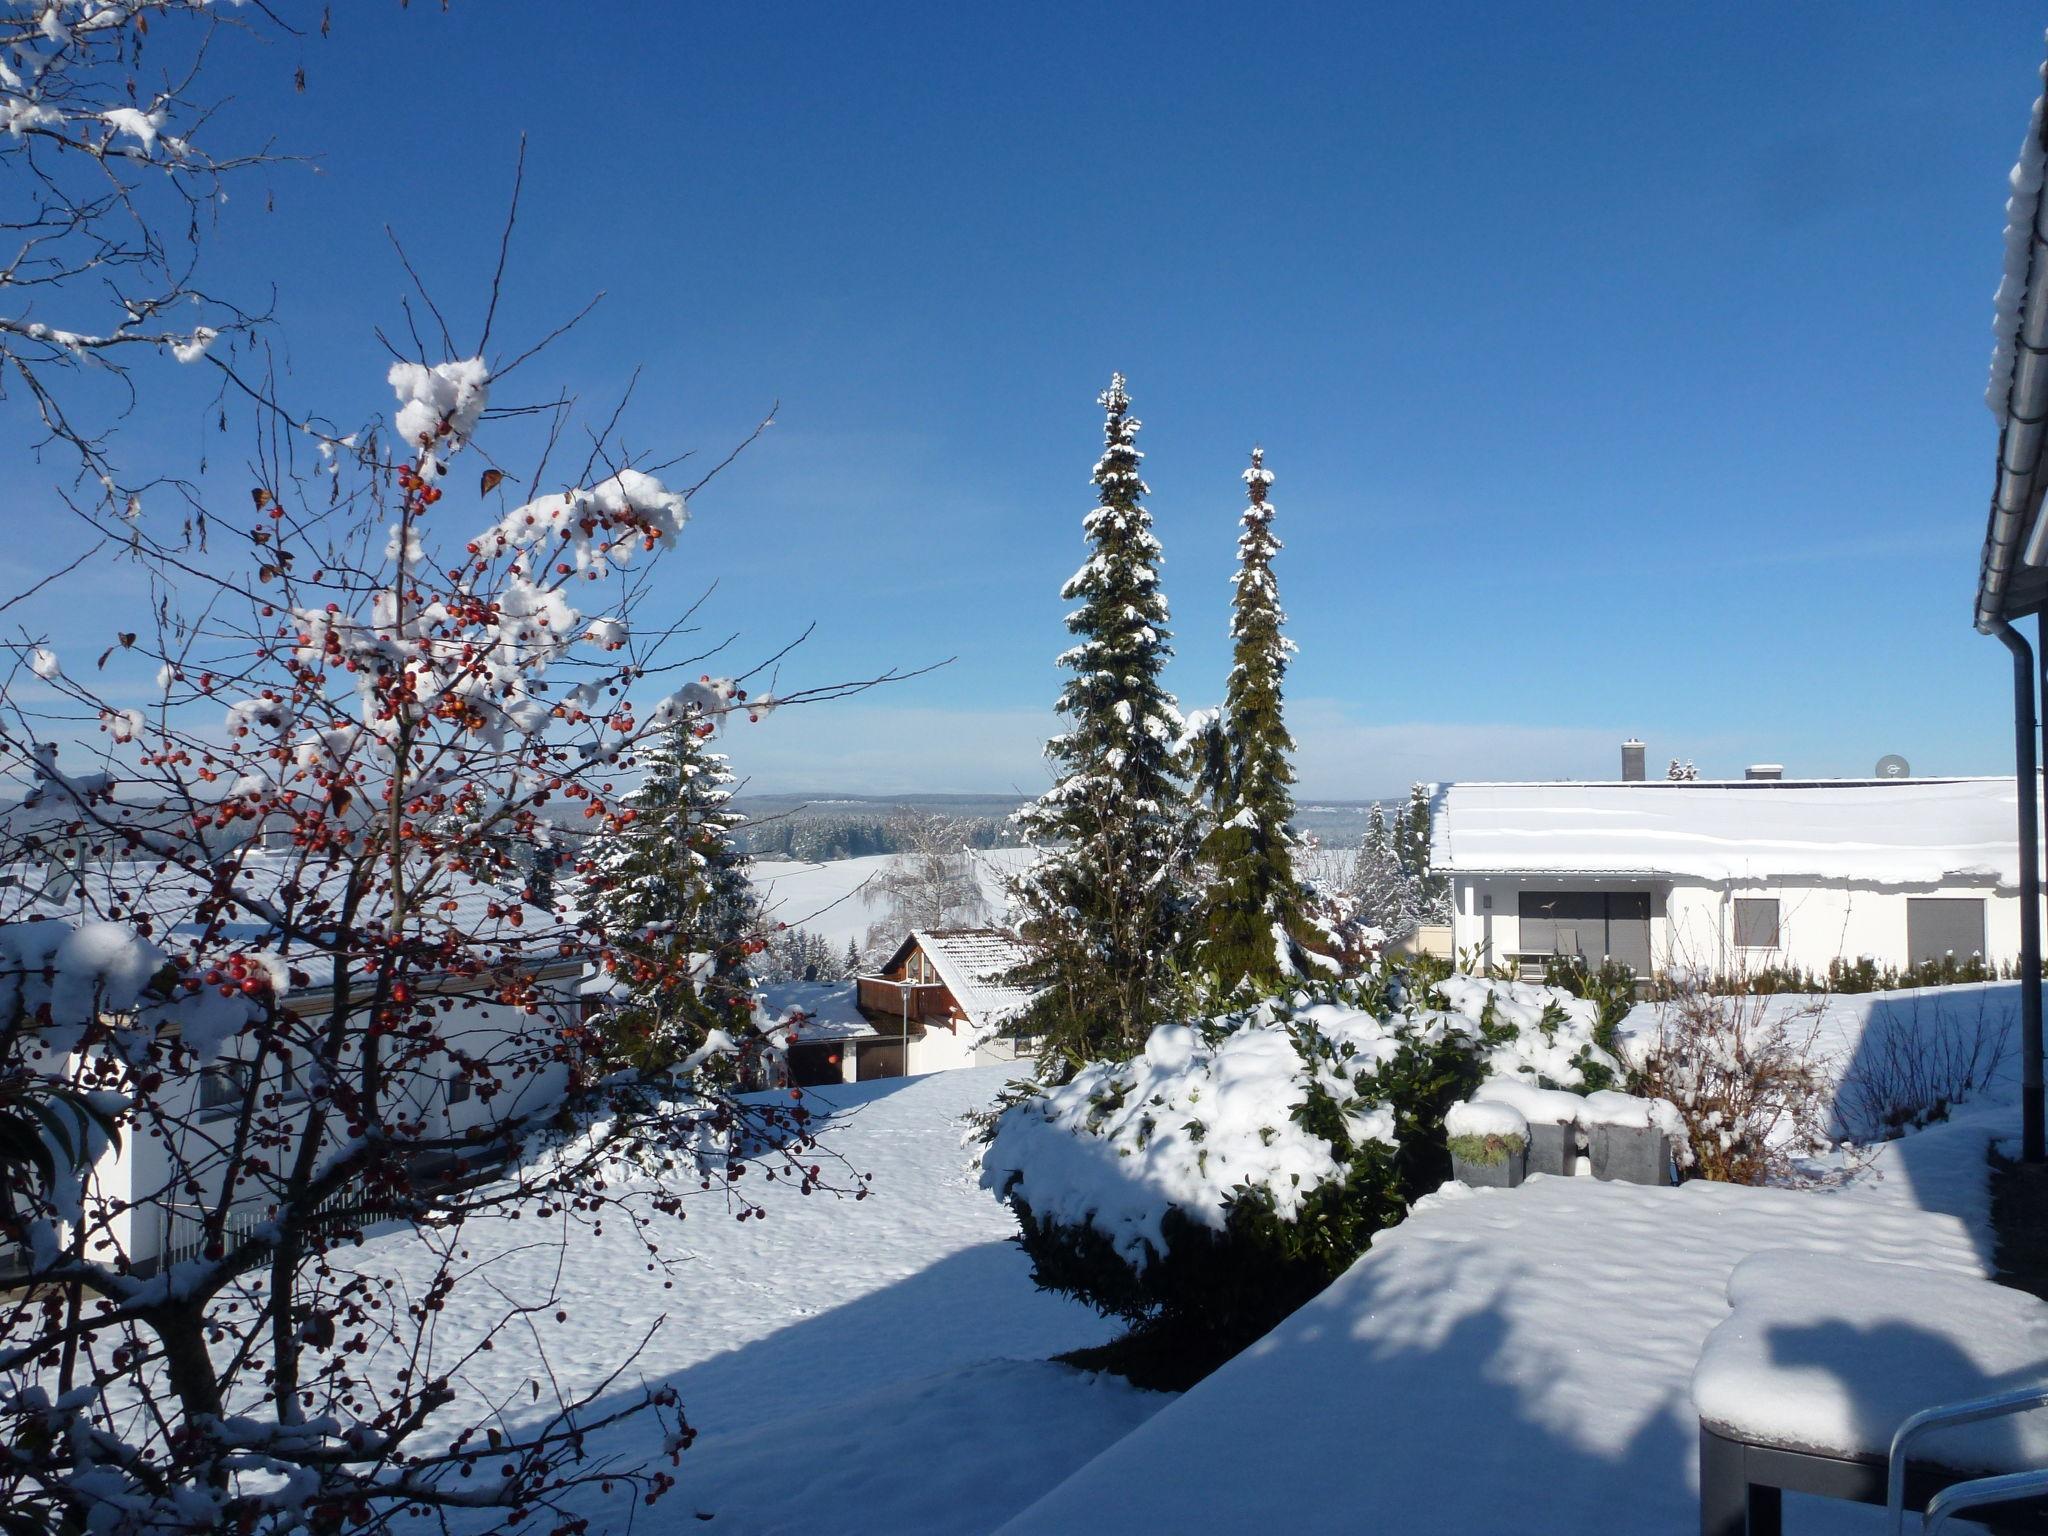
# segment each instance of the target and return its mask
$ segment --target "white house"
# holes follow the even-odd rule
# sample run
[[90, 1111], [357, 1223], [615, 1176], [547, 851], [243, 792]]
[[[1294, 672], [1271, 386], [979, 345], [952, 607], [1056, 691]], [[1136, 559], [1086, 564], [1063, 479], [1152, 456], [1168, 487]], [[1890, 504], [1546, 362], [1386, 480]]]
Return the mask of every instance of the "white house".
[[[516, 895], [477, 884], [447, 893], [421, 931], [441, 926], [464, 937], [467, 955], [502, 954], [523, 983], [516, 997], [504, 994], [508, 970], [488, 966], [462, 972], [421, 969], [406, 978], [413, 993], [438, 1003], [435, 1051], [393, 1058], [388, 1068], [389, 1119], [413, 1124], [426, 1141], [447, 1143], [547, 1109], [567, 1090], [567, 1034], [581, 1020], [582, 959], [561, 957], [522, 934]], [[298, 1049], [273, 1039], [259, 1066], [250, 1031], [231, 1030], [224, 1039], [204, 1044], [202, 1065], [171, 1080], [157, 1095], [148, 1135], [137, 1128], [96, 1160], [86, 1184], [95, 1259], [117, 1250], [142, 1273], [198, 1251], [207, 1212], [221, 1203], [231, 1135], [252, 1088], [262, 1090], [265, 1112], [293, 1136], [304, 1125], [306, 1059]], [[277, 956], [273, 934], [254, 920], [235, 920], [217, 931], [216, 943], [269, 954], [279, 1010], [322, 1019], [333, 1006], [334, 959], [319, 951]], [[25, 897], [16, 924], [32, 918], [67, 927], [109, 909], [126, 883], [147, 885], [148, 870], [114, 863], [58, 882], [59, 896]], [[298, 866], [257, 854], [243, 862], [241, 891], [272, 898]], [[260, 1188], [236, 1193], [224, 1226], [232, 1234], [272, 1215]], [[0, 996], [20, 1005], [24, 988], [48, 990], [51, 978], [17, 965], [0, 968]], [[18, 866], [0, 873], [0, 888], [32, 892], [48, 883], [48, 870]], [[422, 1156], [417, 1172], [432, 1177], [458, 1177], [464, 1160], [452, 1153]], [[200, 940], [198, 926], [185, 921], [159, 934], [167, 950]], [[180, 1025], [165, 1024], [161, 1037], [197, 1044]], [[356, 1030], [343, 1064], [352, 1065], [361, 1040]], [[353, 1195], [343, 1194], [335, 1206], [350, 1207]], [[45, 1066], [65, 1072], [60, 1057]]]
[[876, 974], [855, 978], [855, 1005], [870, 1027], [850, 1042], [851, 1052], [844, 1061], [846, 1080], [920, 1074], [961, 1067], [1013, 1061], [1030, 1054], [1029, 1046], [1005, 1035], [1004, 1028], [1035, 996], [1005, 979], [1029, 954], [1017, 938], [995, 929], [955, 929], [910, 932]]
[[1900, 966], [1952, 955], [2006, 965], [2019, 955], [2017, 796], [2014, 778], [1671, 781], [1452, 784], [1441, 791], [1434, 821], [1432, 866], [1453, 881], [1455, 947], [1493, 962], [1536, 966], [1555, 954], [1626, 961], [1642, 975], [1680, 968], [1735, 974], [1778, 964], [1823, 972], [1837, 957]]

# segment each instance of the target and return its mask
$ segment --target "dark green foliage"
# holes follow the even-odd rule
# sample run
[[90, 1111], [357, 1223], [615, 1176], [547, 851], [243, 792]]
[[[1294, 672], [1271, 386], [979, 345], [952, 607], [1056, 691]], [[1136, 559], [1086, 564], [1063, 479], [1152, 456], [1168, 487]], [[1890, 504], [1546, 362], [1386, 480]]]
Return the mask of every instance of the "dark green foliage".
[[708, 724], [692, 713], [680, 719], [645, 756], [645, 779], [627, 798], [633, 819], [601, 837], [590, 858], [589, 910], [604, 939], [603, 962], [619, 990], [597, 1021], [609, 1057], [638, 1068], [666, 1068], [698, 1048], [715, 1028], [741, 1034], [753, 985], [748, 966], [760, 917], [742, 856], [731, 835], [742, 818], [730, 808], [732, 777], [724, 757], [707, 750]]
[[1526, 1138], [1518, 1135], [1485, 1134], [1449, 1137], [1448, 1150], [1455, 1161], [1478, 1166], [1496, 1166], [1522, 1154], [1526, 1147]]
[[1141, 1271], [1132, 1270], [1093, 1227], [1039, 1222], [1026, 1206], [1016, 1203], [1023, 1247], [1033, 1260], [1035, 1282], [1130, 1322], [1174, 1336], [1225, 1341], [1235, 1349], [1251, 1342], [1322, 1290], [1366, 1248], [1373, 1233], [1397, 1222], [1405, 1209], [1391, 1151], [1376, 1144], [1359, 1152], [1344, 1183], [1323, 1186], [1307, 1199], [1294, 1222], [1278, 1220], [1268, 1191], [1251, 1189], [1229, 1204], [1221, 1233], [1170, 1210], [1161, 1226], [1168, 1247]]
[[1248, 491], [1233, 598], [1233, 661], [1218, 731], [1202, 755], [1200, 778], [1210, 806], [1211, 826], [1200, 852], [1210, 876], [1198, 919], [1197, 963], [1223, 997], [1239, 992], [1270, 993], [1313, 969], [1307, 953], [1314, 938], [1293, 861], [1292, 739], [1284, 723], [1282, 689], [1292, 643], [1285, 636], [1271, 561], [1282, 546], [1272, 532], [1273, 507], [1265, 498], [1273, 477], [1256, 448], [1244, 477]]
[[[1161, 1224], [1167, 1250], [1134, 1269], [1094, 1227], [1041, 1221], [1020, 1201], [1012, 1200], [1036, 1283], [1125, 1319], [1148, 1341], [1183, 1340], [1194, 1355], [1225, 1357], [1263, 1334], [1322, 1289], [1367, 1249], [1374, 1234], [1398, 1222], [1415, 1200], [1439, 1187], [1451, 1174], [1443, 1120], [1451, 1105], [1470, 1095], [1482, 1078], [1481, 1053], [1470, 1036], [1441, 1030], [1434, 1041], [1412, 1036], [1374, 1073], [1375, 1095], [1394, 1106], [1398, 1150], [1376, 1141], [1353, 1143], [1342, 1112], [1326, 1090], [1312, 1081], [1293, 1119], [1336, 1149], [1345, 1176], [1312, 1192], [1292, 1221], [1279, 1218], [1268, 1190], [1245, 1186], [1227, 1203], [1224, 1229], [1219, 1232], [1171, 1209]], [[1304, 1024], [1289, 1029], [1302, 1058], [1350, 1073], [1359, 1067], [1350, 1045], [1339, 1046]], [[1384, 1004], [1389, 981], [1384, 974], [1338, 989], [1345, 1006]]]
[[1632, 967], [1621, 961], [1606, 959], [1596, 971], [1583, 958], [1574, 955], [1553, 957], [1545, 966], [1545, 983], [1594, 1002], [1598, 1010], [1595, 1039], [1602, 1049], [1612, 1052], [1616, 1046], [1619, 1028], [1638, 999], [1638, 979]]
[[1171, 652], [1158, 570], [1163, 556], [1144, 507], [1136, 421], [1120, 374], [1103, 395], [1105, 450], [1093, 473], [1100, 504], [1083, 519], [1091, 556], [1062, 591], [1079, 605], [1066, 620], [1077, 643], [1058, 659], [1071, 673], [1056, 706], [1067, 728], [1045, 748], [1060, 777], [1052, 789], [1017, 816], [1019, 828], [1048, 853], [1012, 886], [1012, 915], [1035, 953], [1014, 979], [1043, 990], [1019, 1030], [1044, 1040], [1040, 1063], [1061, 1078], [1089, 1059], [1130, 1053], [1170, 1009], [1178, 992], [1176, 961], [1182, 942], [1189, 829], [1176, 752], [1182, 719], [1161, 678]]
[[[1837, 956], [1821, 974], [1795, 966], [1775, 965], [1705, 981], [1705, 991], [1720, 995], [1821, 994], [1825, 993], [1856, 994], [2015, 979], [2019, 973], [2016, 964], [2009, 962], [1994, 966], [1977, 954], [1960, 959], [1951, 954], [1908, 966], [1881, 965], [1867, 956], [1851, 962]], [[1669, 995], [1672, 989], [1663, 984], [1659, 995]]]

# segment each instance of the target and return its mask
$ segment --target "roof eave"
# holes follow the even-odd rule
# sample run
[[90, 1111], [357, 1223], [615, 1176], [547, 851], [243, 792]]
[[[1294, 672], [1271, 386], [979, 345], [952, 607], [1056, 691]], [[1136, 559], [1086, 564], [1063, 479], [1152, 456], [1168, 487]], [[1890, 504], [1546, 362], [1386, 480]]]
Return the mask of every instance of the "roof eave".
[[2042, 610], [2048, 602], [2048, 525], [2040, 517], [2045, 482], [2040, 472], [2044, 438], [2048, 438], [2048, 290], [2044, 214], [2048, 214], [2048, 195], [2037, 199], [2031, 219], [2026, 287], [2015, 343], [2015, 359], [1998, 446], [1995, 478], [1980, 569], [1974, 626], [1989, 634], [2002, 622]]

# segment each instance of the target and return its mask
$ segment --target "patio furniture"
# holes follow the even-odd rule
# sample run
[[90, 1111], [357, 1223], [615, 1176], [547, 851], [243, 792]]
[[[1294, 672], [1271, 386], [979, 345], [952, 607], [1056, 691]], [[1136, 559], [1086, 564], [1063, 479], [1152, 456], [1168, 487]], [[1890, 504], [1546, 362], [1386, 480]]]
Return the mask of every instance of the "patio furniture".
[[1895, 1533], [1905, 1509], [1925, 1510], [1932, 1531], [1964, 1507], [1999, 1531], [2048, 1531], [2048, 1412], [2028, 1411], [2048, 1403], [2048, 1303], [1972, 1272], [1783, 1250], [1758, 1253], [1739, 1263], [1729, 1279], [1730, 1314], [1709, 1334], [1693, 1378], [1692, 1395], [1700, 1418], [1701, 1536], [1779, 1536], [1785, 1491], [1891, 1506]]

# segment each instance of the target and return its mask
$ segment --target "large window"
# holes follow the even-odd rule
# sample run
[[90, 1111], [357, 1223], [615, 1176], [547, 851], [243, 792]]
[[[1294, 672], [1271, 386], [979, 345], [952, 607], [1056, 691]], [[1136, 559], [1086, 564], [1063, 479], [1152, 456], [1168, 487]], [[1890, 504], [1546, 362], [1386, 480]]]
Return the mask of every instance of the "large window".
[[1626, 962], [1639, 977], [1651, 974], [1650, 897], [1648, 892], [1523, 891], [1519, 895], [1520, 950], [1526, 955], [1575, 956], [1596, 967], [1608, 959]]
[[1774, 949], [1780, 946], [1780, 901], [1775, 898], [1735, 898], [1733, 905], [1733, 945], [1739, 949]]
[[1981, 898], [1908, 898], [1908, 961], [1916, 965], [1939, 960], [1951, 955], [1960, 963], [1985, 952], [1985, 904]]

